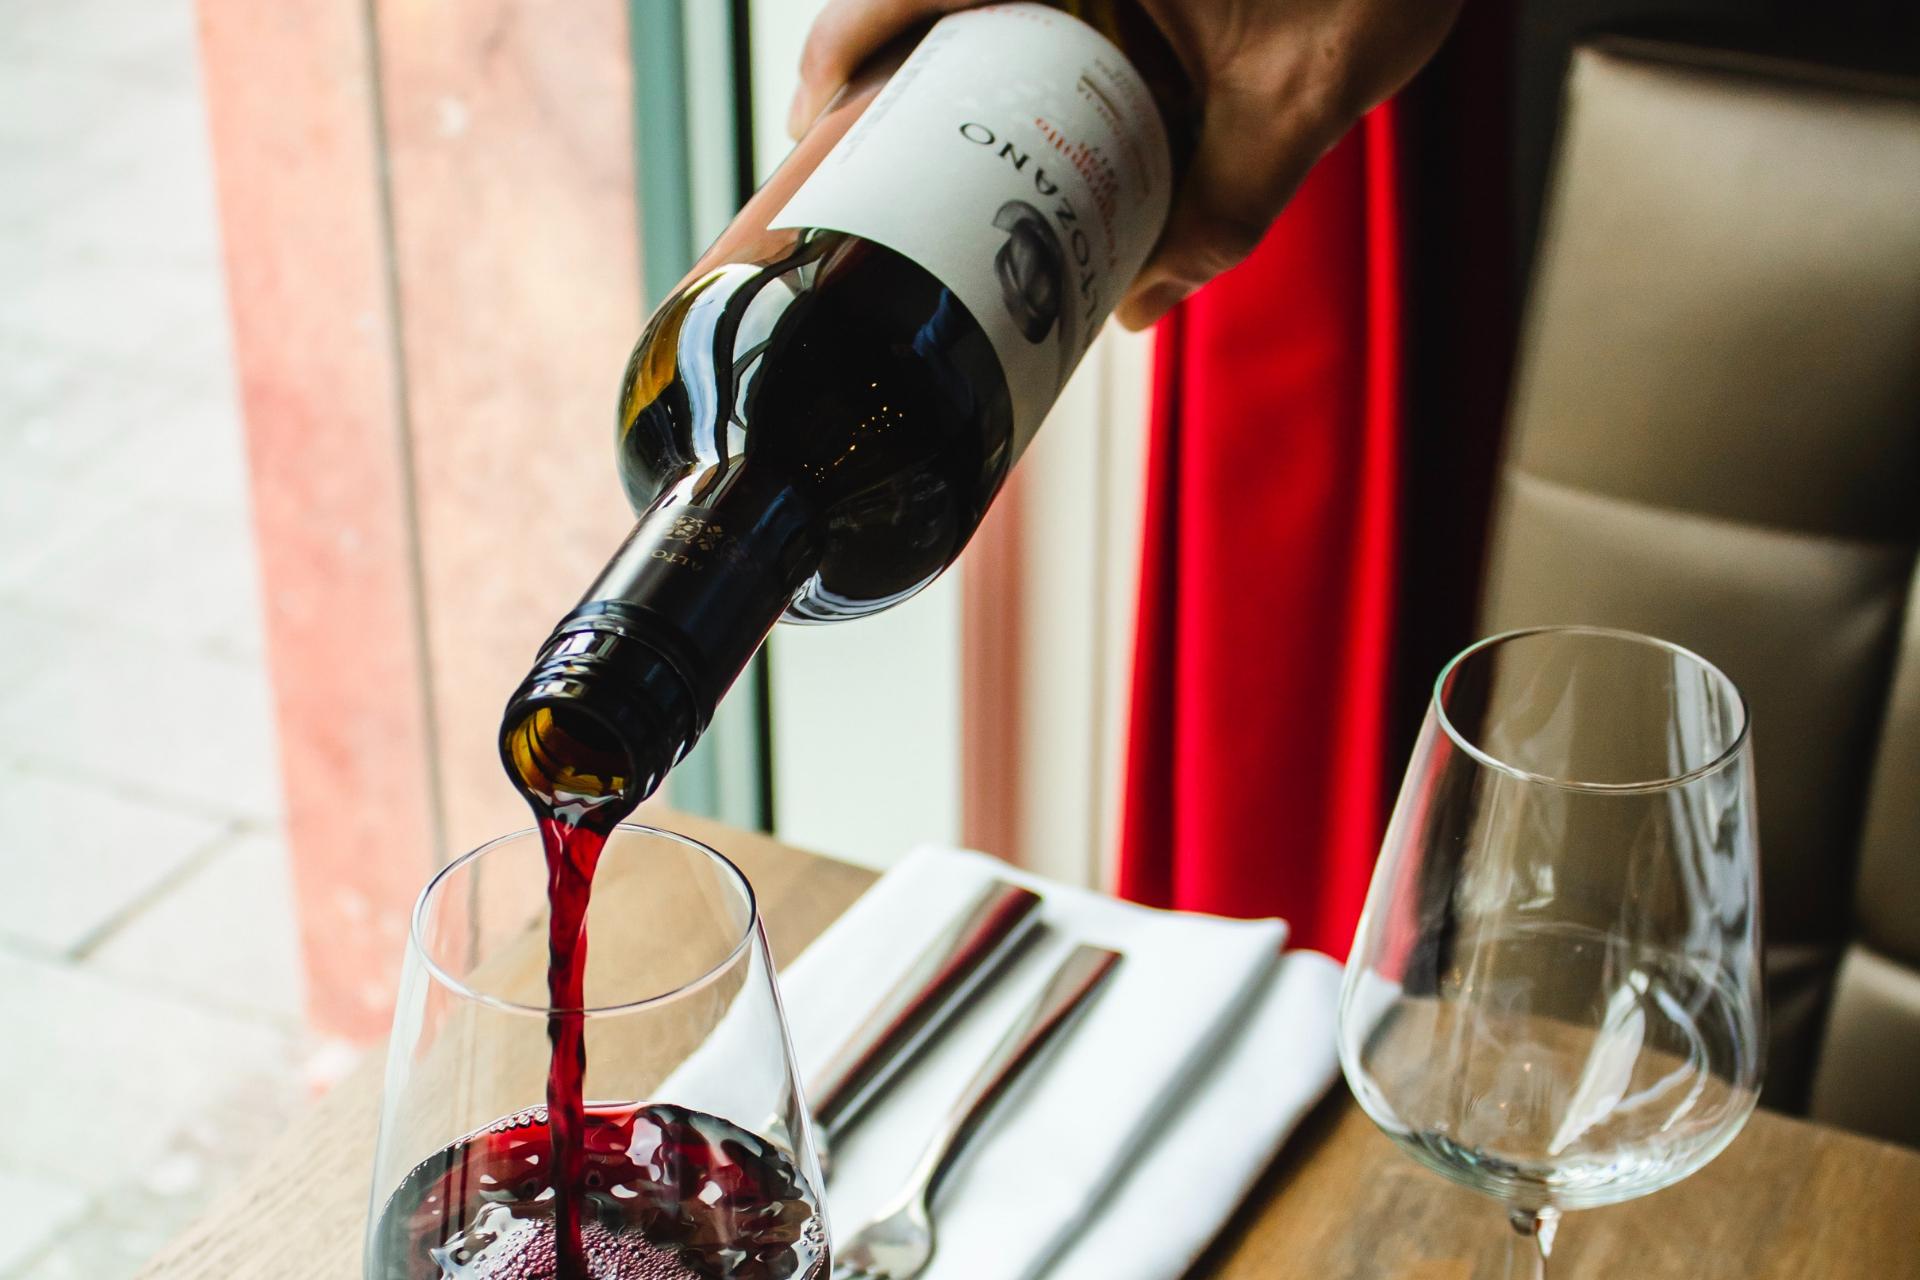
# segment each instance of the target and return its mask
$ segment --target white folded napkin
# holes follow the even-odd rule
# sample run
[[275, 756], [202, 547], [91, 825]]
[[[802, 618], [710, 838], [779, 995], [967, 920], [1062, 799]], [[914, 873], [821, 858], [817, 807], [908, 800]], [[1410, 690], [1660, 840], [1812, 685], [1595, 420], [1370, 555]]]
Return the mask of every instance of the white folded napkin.
[[899, 1190], [937, 1121], [1072, 946], [1086, 941], [1124, 951], [1126, 958], [1067, 1036], [1002, 1106], [943, 1188], [935, 1208], [938, 1248], [925, 1280], [1174, 1280], [1214, 1237], [1299, 1118], [1333, 1080], [1339, 965], [1320, 955], [1279, 953], [1287, 931], [1280, 921], [1241, 922], [1149, 910], [1025, 875], [981, 854], [923, 848], [886, 875], [783, 974], [781, 984], [803, 1079], [819, 1071], [935, 933], [952, 921], [982, 883], [996, 875], [1042, 892], [1044, 935], [860, 1120], [833, 1151], [828, 1205], [836, 1238], [843, 1241]]

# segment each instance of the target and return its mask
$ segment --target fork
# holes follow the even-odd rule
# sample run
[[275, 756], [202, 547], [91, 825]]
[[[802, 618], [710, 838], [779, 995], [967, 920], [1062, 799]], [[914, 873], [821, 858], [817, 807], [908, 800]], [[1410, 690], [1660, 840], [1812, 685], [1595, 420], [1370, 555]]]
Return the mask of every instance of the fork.
[[942, 1182], [1013, 1083], [1039, 1059], [1122, 959], [1119, 952], [1082, 944], [1060, 964], [1040, 994], [973, 1077], [934, 1134], [902, 1191], [869, 1222], [854, 1232], [836, 1260], [831, 1280], [912, 1280], [929, 1266], [936, 1246], [930, 1207]]

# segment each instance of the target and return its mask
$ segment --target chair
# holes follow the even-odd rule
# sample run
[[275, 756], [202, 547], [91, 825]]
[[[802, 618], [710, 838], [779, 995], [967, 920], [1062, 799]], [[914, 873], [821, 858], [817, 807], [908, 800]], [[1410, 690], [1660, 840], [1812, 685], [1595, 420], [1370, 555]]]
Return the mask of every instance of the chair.
[[1645, 41], [1604, 40], [1577, 49], [1523, 328], [1482, 605], [1483, 632], [1557, 621], [1628, 627], [1678, 641], [1721, 665], [1748, 695], [1754, 720], [1772, 1040], [1766, 1102], [1860, 1131], [1920, 1146], [1920, 499], [1920, 84]]

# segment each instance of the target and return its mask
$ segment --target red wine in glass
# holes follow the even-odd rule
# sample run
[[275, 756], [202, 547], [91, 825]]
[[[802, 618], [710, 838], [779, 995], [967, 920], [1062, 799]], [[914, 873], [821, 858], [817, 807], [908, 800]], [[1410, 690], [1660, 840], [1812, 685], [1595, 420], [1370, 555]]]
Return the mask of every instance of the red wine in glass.
[[[684, 1108], [656, 1104], [584, 1108], [578, 1139], [579, 1197], [574, 1201], [594, 1280], [824, 1280], [828, 1265], [823, 1223], [805, 1180], [778, 1148], [727, 1121]], [[441, 1150], [407, 1174], [390, 1197], [377, 1222], [372, 1280], [554, 1280], [565, 1274], [556, 1209], [559, 1204], [547, 1112], [535, 1109], [506, 1118]]]

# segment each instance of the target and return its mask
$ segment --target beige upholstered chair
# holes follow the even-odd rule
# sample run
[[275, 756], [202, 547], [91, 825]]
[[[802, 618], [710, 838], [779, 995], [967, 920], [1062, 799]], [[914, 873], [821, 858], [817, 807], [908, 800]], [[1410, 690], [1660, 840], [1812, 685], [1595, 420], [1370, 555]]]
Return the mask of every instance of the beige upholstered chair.
[[1920, 85], [1641, 42], [1602, 41], [1576, 52], [1542, 239], [1534, 266], [1490, 552], [1483, 630], [1549, 622], [1585, 622], [1639, 629], [1688, 645], [1722, 666], [1749, 695], [1755, 732], [1773, 1039], [1767, 1101], [1860, 1131], [1920, 1145], [1920, 463]]

